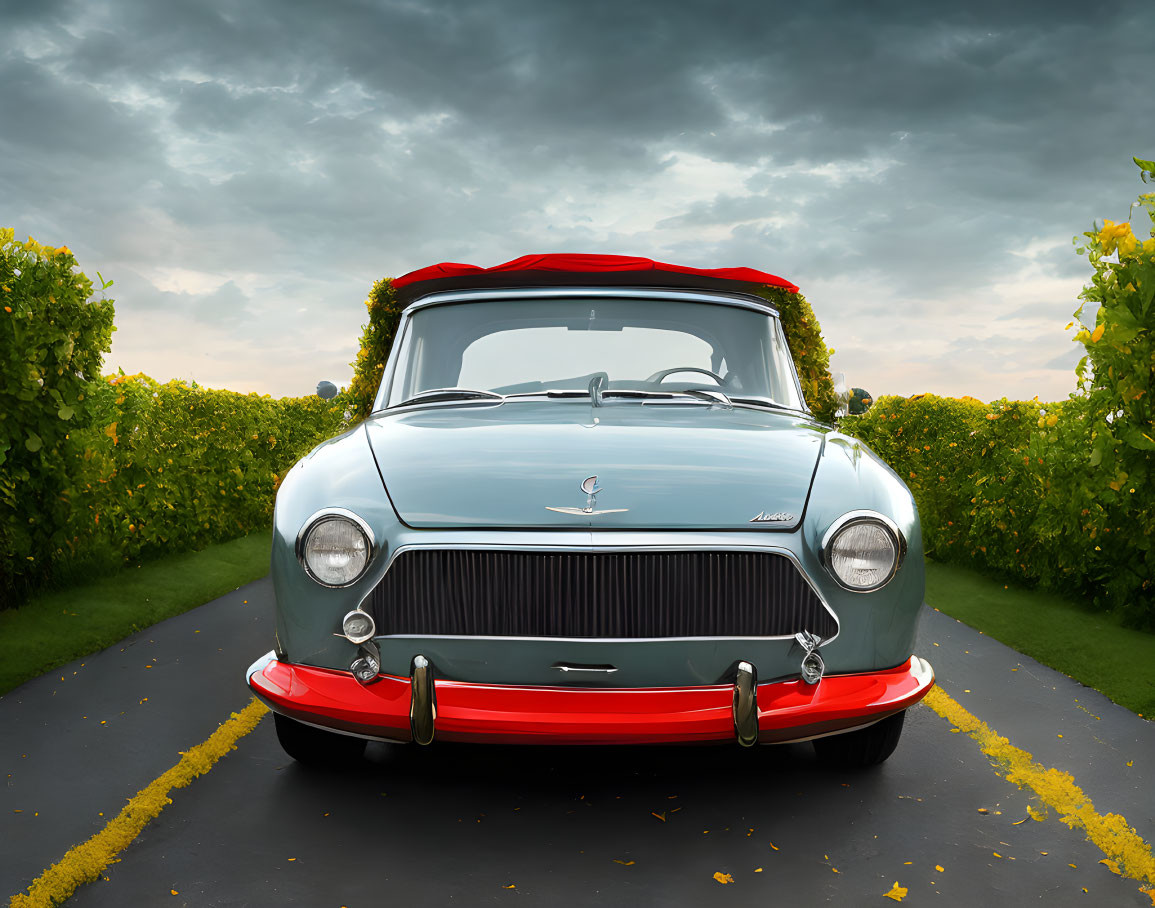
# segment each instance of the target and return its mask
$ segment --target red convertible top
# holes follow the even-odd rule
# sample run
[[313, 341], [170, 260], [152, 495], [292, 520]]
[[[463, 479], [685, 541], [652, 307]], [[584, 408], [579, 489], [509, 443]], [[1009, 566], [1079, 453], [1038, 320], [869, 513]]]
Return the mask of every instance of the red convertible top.
[[657, 262], [647, 258], [612, 255], [554, 253], [524, 256], [490, 268], [454, 263], [441, 263], [410, 272], [393, 280], [398, 299], [404, 306], [429, 293], [452, 290], [571, 285], [608, 286], [638, 286], [742, 291], [750, 289], [751, 285], [771, 285], [798, 293], [799, 287], [780, 277], [750, 268], [702, 269]]

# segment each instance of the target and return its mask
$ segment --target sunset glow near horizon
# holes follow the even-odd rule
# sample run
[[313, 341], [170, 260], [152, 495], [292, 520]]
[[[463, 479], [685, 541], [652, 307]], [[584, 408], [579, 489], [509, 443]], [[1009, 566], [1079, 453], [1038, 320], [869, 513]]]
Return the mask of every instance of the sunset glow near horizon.
[[[1127, 219], [1128, 205], [1143, 188], [1130, 156], [1151, 157], [1155, 98], [1141, 81], [1155, 38], [1155, 21], [1146, 4], [975, 3], [964, 5], [818, 3], [776, 11], [764, 4], [562, 2], [298, 4], [123, 0], [63, 0], [0, 12], [0, 226], [73, 251], [85, 273], [114, 280], [117, 329], [104, 369], [277, 396], [310, 394], [320, 378], [348, 384], [372, 281], [445, 260], [491, 266], [527, 253], [574, 252], [633, 255], [698, 267], [751, 267], [798, 283], [821, 321], [833, 371], [869, 393], [1060, 399], [1070, 394], [1081, 349], [1065, 331], [1091, 269], [1070, 242], [1096, 221]], [[1136, 234], [1150, 229], [1139, 211]]]

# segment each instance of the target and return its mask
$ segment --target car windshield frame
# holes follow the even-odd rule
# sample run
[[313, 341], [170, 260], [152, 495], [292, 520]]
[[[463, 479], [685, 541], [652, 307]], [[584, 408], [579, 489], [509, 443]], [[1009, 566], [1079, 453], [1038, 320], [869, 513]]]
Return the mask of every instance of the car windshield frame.
[[[647, 300], [683, 303], [698, 303], [752, 310], [774, 320], [772, 331], [785, 350], [789, 351], [778, 310], [758, 297], [721, 292], [657, 288], [575, 287], [530, 288], [442, 291], [417, 300], [402, 311], [396, 334], [373, 405], [373, 413], [405, 409], [500, 405], [508, 401], [546, 399], [576, 401], [593, 401], [597, 396], [578, 389], [558, 389], [544, 388], [540, 391], [497, 395], [487, 391], [456, 395], [439, 395], [423, 401], [421, 391], [405, 400], [390, 403], [394, 382], [400, 371], [407, 368], [408, 347], [412, 340], [412, 324], [414, 315], [429, 308], [467, 303], [596, 299], [615, 300]], [[761, 408], [812, 415], [802, 390], [792, 355], [786, 355], [785, 379], [791, 386], [800, 406], [794, 406], [764, 395], [750, 395], [718, 389], [733, 397], [733, 406]], [[670, 397], [679, 398], [681, 404], [711, 405], [708, 399], [671, 390]]]

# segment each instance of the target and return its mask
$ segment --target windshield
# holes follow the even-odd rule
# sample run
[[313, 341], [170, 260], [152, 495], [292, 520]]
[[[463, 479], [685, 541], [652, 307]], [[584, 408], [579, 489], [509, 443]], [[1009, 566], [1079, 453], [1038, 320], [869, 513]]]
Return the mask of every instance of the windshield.
[[[402, 342], [386, 406], [395, 406], [428, 392], [453, 388], [490, 394], [459, 395], [460, 399], [491, 400], [497, 395], [536, 395], [568, 391], [576, 396], [590, 391], [610, 397], [615, 392], [720, 392], [732, 399], [748, 398], [794, 409], [803, 407], [777, 317], [762, 312], [734, 306], [684, 301], [600, 298], [581, 299], [524, 299], [436, 305], [414, 311]], [[444, 393], [427, 399], [447, 398]]]

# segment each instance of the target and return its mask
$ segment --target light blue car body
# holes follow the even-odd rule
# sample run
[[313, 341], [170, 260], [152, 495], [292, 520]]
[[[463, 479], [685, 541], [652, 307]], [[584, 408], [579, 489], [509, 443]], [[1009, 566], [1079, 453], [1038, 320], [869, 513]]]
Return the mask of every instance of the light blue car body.
[[[837, 622], [838, 632], [820, 647], [829, 676], [897, 667], [910, 658], [925, 588], [919, 517], [911, 494], [901, 479], [861, 442], [815, 420], [809, 413], [752, 406], [650, 406], [623, 400], [593, 406], [590, 399], [481, 400], [421, 404], [377, 410], [360, 425], [314, 449], [285, 476], [276, 500], [271, 572], [277, 599], [276, 652], [282, 661], [347, 671], [359, 648], [339, 634], [342, 617], [365, 602], [399, 552], [415, 547], [496, 548], [593, 552], [706, 550], [775, 552], [791, 559]], [[777, 638], [561, 639], [392, 636], [387, 628], [376, 628], [382, 673], [405, 677], [416, 652], [426, 655], [443, 679], [500, 684], [634, 688], [719, 684], [738, 659], [757, 665], [759, 681], [796, 678], [804, 650], [796, 640]], [[854, 511], [879, 515], [899, 531], [906, 552], [892, 580], [875, 592], [852, 592], [835, 580], [823, 558], [822, 543], [835, 522]], [[372, 558], [364, 575], [348, 588], [327, 588], [310, 579], [298, 557], [299, 536], [315, 514], [336, 507], [360, 516], [372, 534]], [[719, 305], [759, 306], [778, 318], [764, 303], [704, 292], [652, 291], [661, 298], [691, 298]], [[578, 515], [548, 508], [586, 505], [580, 482], [597, 475], [597, 508], [615, 513]], [[567, 676], [552, 670], [558, 663], [613, 664], [615, 674]], [[496, 290], [473, 294], [435, 294], [419, 307], [462, 298], [502, 298]], [[395, 367], [396, 350], [386, 367], [379, 408]], [[405, 335], [408, 310], [396, 335]]]

